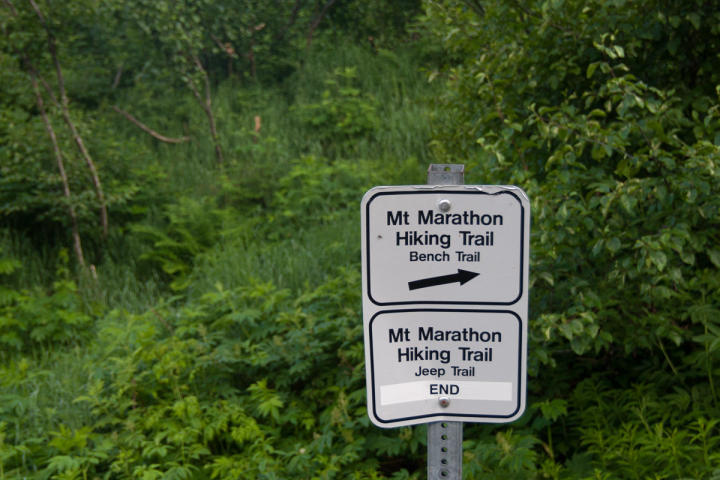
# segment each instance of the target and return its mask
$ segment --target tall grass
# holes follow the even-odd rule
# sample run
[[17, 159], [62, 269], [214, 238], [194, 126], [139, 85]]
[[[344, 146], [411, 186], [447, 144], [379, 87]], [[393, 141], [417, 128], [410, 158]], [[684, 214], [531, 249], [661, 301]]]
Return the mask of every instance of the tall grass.
[[68, 350], [39, 350], [18, 360], [0, 364], [0, 418], [7, 424], [7, 437], [18, 443], [34, 438], [44, 438], [61, 424], [73, 428], [78, 428], [88, 421], [90, 414], [89, 409], [74, 400], [85, 391], [90, 378], [85, 366], [90, 363], [90, 353], [79, 347]]
[[[416, 168], [431, 162], [428, 146], [430, 135], [429, 100], [436, 86], [427, 82], [411, 49], [395, 52], [381, 50], [377, 52], [352, 44], [341, 44], [333, 49], [312, 49], [300, 68], [288, 80], [273, 86], [241, 85], [233, 78], [213, 88], [213, 106], [226, 162], [221, 168], [216, 163], [205, 116], [188, 91], [175, 92], [180, 97], [158, 99], [154, 110], [143, 102], [148, 93], [141, 89], [126, 101], [144, 113], [146, 123], [163, 126], [170, 134], [189, 133], [193, 141], [175, 145], [159, 143], [127, 125], [119, 125], [117, 130], [143, 144], [166, 174], [165, 186], [173, 196], [210, 197], [222, 195], [240, 202], [238, 216], [256, 215], [271, 204], [278, 182], [298, 159], [306, 155], [317, 155], [331, 163], [341, 158], [350, 159], [362, 170], [371, 172], [384, 183], [422, 183], [424, 167]], [[357, 253], [359, 212], [352, 208], [339, 223], [308, 228], [290, 239], [271, 244], [264, 238], [253, 239], [252, 231], [237, 238], [227, 238], [197, 259], [198, 268], [193, 277], [192, 292], [210, 288], [218, 281], [230, 287], [254, 278], [272, 281], [282, 287], [298, 289], [308, 282], [317, 283], [336, 265], [349, 263]], [[324, 150], [318, 140], [321, 133], [300, 119], [295, 110], [300, 106], [319, 101], [337, 69], [356, 68], [354, 84], [367, 98], [373, 99], [379, 121], [376, 129], [351, 141], [342, 149]], [[97, 268], [101, 279], [99, 296], [110, 305], [133, 309], [153, 301], [159, 294], [157, 277], [136, 280], [140, 248], [128, 238], [122, 255], [110, 255]], [[178, 116], [174, 120], [163, 113], [163, 106]], [[260, 132], [254, 131], [255, 117], [260, 117]], [[358, 202], [363, 192], [357, 191]]]
[[339, 268], [356, 265], [359, 261], [360, 253], [360, 243], [359, 220], [354, 211], [349, 211], [342, 219], [332, 224], [324, 224], [299, 232], [291, 238], [273, 242], [243, 238], [228, 238], [218, 244], [201, 258], [195, 272], [191, 292], [203, 293], [213, 289], [215, 284], [219, 283], [229, 289], [256, 281], [271, 282], [277, 286], [297, 292], [310, 285], [318, 285], [337, 272]]
[[3, 281], [9, 286], [20, 288], [26, 288], [36, 285], [46, 285], [50, 283], [54, 275], [54, 265], [56, 261], [56, 253], [51, 246], [36, 247], [32, 245], [29, 239], [20, 232], [2, 228], [0, 232], [0, 258], [7, 257], [20, 261], [21, 266], [14, 271], [11, 276], [3, 275]]
[[380, 126], [373, 134], [358, 140], [351, 154], [360, 159], [382, 159], [384, 164], [390, 167], [408, 157], [415, 157], [422, 163], [430, 163], [431, 157], [428, 145], [430, 138], [430, 110], [429, 99], [438, 86], [428, 82], [411, 47], [395, 52], [381, 49], [375, 52], [353, 45], [342, 45], [336, 50], [320, 50], [310, 57], [291, 80], [294, 89], [291, 93], [296, 103], [318, 101], [326, 87], [325, 83], [336, 69], [355, 67], [357, 71], [356, 84], [360, 91], [369, 95], [376, 100]]
[[[92, 260], [96, 276], [79, 276], [78, 285], [88, 311], [93, 310], [101, 328], [112, 309], [145, 312], [177, 292], [170, 291], [167, 276], [141, 257], [155, 246], [139, 238], [129, 226], [139, 222], [161, 231], [167, 224], [163, 212], [182, 197], [208, 198], [230, 213], [218, 228], [218, 241], [194, 257], [186, 299], [214, 290], [218, 283], [229, 289], [256, 281], [269, 282], [296, 293], [325, 282], [343, 268], [358, 268], [360, 253], [359, 210], [355, 205], [341, 206], [330, 221], [309, 210], [306, 221], [296, 228], [282, 224], [281, 212], [273, 212], [280, 181], [295, 188], [286, 176], [301, 159], [312, 154], [328, 166], [340, 161], [356, 166], [365, 179], [376, 178], [381, 183], [422, 183], [422, 165], [431, 162], [427, 146], [430, 135], [428, 98], [434, 87], [426, 82], [410, 52], [371, 51], [354, 45], [339, 45], [332, 50], [312, 49], [300, 69], [284, 82], [272, 86], [240, 85], [232, 79], [213, 88], [213, 106], [227, 163], [217, 166], [204, 115], [188, 91], [178, 91], [162, 97], [141, 87], [123, 94], [116, 102], [155, 129], [168, 136], [190, 135], [192, 141], [174, 145], [161, 143], [149, 137], [109, 110], [102, 112], [98, 125], [112, 130], [116, 147], [99, 145], [123, 160], [110, 171], [141, 169], [163, 172], [163, 177], [154, 177], [155, 185], [138, 185], [147, 205], [133, 218], [117, 219], [111, 236], [98, 249], [99, 254]], [[73, 401], [87, 389], [88, 373], [83, 366], [102, 356], [93, 340], [75, 347], [50, 343], [44, 351], [4, 364], [0, 370], [6, 435], [46, 438], [61, 425], [74, 429], [84, 425], [89, 414], [86, 407]], [[325, 149], [318, 139], [320, 133], [297, 116], [297, 106], [318, 101], [338, 68], [356, 67], [355, 87], [375, 103], [378, 127], [345, 143], [344, 148]], [[39, 251], [15, 234], [4, 233], [0, 237], [4, 253], [20, 260], [23, 265], [14, 278], [18, 286], [52, 285], [59, 244]], [[368, 184], [346, 194], [359, 201]], [[274, 237], [268, 218], [272, 217], [283, 233]], [[254, 131], [255, 117], [260, 117], [261, 131]], [[253, 228], [259, 222], [251, 220], [260, 215], [263, 228]], [[297, 183], [298, 190], [310, 188]]]
[[[350, 161], [382, 183], [423, 183], [423, 166], [431, 161], [429, 149], [431, 97], [436, 86], [427, 82], [411, 46], [395, 52], [342, 42], [331, 49], [317, 42], [291, 76], [274, 85], [244, 84], [233, 78], [213, 87], [213, 105], [226, 164], [217, 166], [206, 118], [187, 89], [162, 90], [162, 85], [138, 84], [134, 90], [119, 92], [116, 103], [159, 132], [169, 136], [190, 135], [191, 141], [179, 144], [165, 144], [150, 137], [108, 108], [99, 110], [94, 128], [98, 138], [90, 138], [90, 147], [100, 156], [114, 160], [107, 170], [111, 176], [127, 171], [146, 170], [149, 178], [163, 171], [163, 177], [154, 178], [155, 184], [138, 184], [140, 196], [146, 200], [144, 217], [135, 215], [135, 220], [163, 229], [163, 207], [182, 197], [221, 198], [237, 209], [238, 218], [267, 214], [277, 193], [277, 184], [300, 158], [312, 154], [331, 164], [341, 159]], [[218, 281], [231, 287], [253, 279], [272, 281], [279, 286], [296, 290], [322, 281], [335, 267], [357, 261], [359, 211], [351, 207], [344, 216], [331, 225], [312, 222], [289, 238], [275, 242], [255, 237], [253, 230], [235, 238], [227, 237], [195, 260], [196, 266], [190, 291], [196, 292], [211, 288]], [[95, 275], [78, 277], [88, 308], [144, 310], [168, 293], [167, 278], [139, 257], [151, 247], [118, 223], [129, 221], [110, 211], [115, 228], [109, 239], [99, 245], [88, 244]], [[352, 84], [373, 106], [377, 127], [345, 142], [342, 147], [324, 148], [319, 139], [324, 133], [301, 119], [296, 110], [302, 106], [319, 102], [328, 86], [327, 82], [337, 78], [337, 72], [347, 68], [357, 71]], [[45, 245], [40, 250], [19, 235], [6, 230], [0, 237], [3, 251], [23, 263], [10, 280], [19, 287], [52, 284], [60, 245]], [[236, 225], [217, 228], [245, 228], [240, 220]], [[255, 132], [255, 117], [261, 122], [260, 132]], [[112, 176], [103, 180], [107, 185], [115, 181]]]

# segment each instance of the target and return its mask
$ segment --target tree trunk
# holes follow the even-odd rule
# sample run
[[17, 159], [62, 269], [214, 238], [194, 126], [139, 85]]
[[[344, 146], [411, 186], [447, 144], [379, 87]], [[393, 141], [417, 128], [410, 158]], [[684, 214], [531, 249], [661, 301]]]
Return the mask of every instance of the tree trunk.
[[64, 166], [62, 156], [53, 127], [47, 115], [36, 77], [33, 71], [30, 76], [36, 99], [36, 102], [52, 145], [56, 161], [63, 185], [63, 189], [64, 195], [68, 203], [68, 209], [71, 222], [71, 228], [75, 253], [79, 264], [85, 268], [85, 263], [78, 226], [77, 216], [72, 201], [68, 178]]
[[328, 9], [333, 5], [336, 0], [328, 0], [324, 5], [321, 10], [319, 14], [314, 18], [312, 22], [306, 39], [306, 48], [308, 48], [311, 44], [314, 33], [317, 28], [325, 15]]
[[178, 138], [173, 138], [162, 135], [146, 126], [129, 113], [121, 109], [113, 104], [112, 109], [123, 116], [129, 121], [154, 138], [160, 141], [167, 143], [181, 143], [189, 141], [189, 137], [185, 136]]
[[187, 81], [190, 88], [207, 117], [211, 135], [214, 146], [217, 163], [222, 166], [224, 159], [217, 132], [215, 120], [211, 104], [211, 95], [209, 78], [207, 73], [198, 58], [194, 55], [188, 54], [198, 71], [202, 74], [204, 85], [204, 99], [195, 85], [192, 78], [188, 76]]
[[90, 172], [100, 210], [100, 217], [103, 234], [103, 238], [108, 236], [108, 219], [106, 203], [100, 179], [94, 162], [69, 114], [69, 102], [64, 84], [64, 78], [57, 53], [56, 42], [54, 37], [47, 24], [45, 18], [34, 0], [28, 0], [37, 15], [47, 34], [48, 38], [48, 50], [54, 63], [60, 96], [60, 100], [59, 105], [64, 119], [69, 129], [77, 147], [85, 161]]

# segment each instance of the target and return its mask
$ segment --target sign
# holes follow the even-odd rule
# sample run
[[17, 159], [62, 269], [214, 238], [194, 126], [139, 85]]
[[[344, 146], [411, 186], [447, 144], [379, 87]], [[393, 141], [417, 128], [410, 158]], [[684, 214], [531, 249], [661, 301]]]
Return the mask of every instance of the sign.
[[517, 187], [483, 186], [422, 186], [374, 187], [362, 199], [363, 312], [369, 417], [377, 426], [390, 427], [446, 420], [496, 423], [513, 421], [523, 413], [525, 406], [529, 240], [529, 202], [525, 193]]

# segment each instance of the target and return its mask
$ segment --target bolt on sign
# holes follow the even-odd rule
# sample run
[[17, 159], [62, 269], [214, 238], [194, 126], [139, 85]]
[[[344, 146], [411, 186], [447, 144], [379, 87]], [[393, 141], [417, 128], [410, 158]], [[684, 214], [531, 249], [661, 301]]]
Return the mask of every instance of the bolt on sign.
[[509, 186], [422, 186], [375, 187], [365, 194], [361, 202], [363, 309], [368, 413], [374, 424], [384, 428], [440, 421], [497, 423], [510, 422], [520, 417], [525, 409], [530, 208], [527, 195], [520, 188]]

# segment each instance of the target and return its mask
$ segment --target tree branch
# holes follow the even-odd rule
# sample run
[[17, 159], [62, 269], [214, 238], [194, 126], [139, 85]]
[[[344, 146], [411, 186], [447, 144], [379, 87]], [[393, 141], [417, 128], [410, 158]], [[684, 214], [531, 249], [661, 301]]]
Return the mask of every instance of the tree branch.
[[211, 94], [209, 78], [207, 73], [197, 56], [194, 54], [186, 53], [187, 56], [192, 62], [202, 75], [204, 84], [204, 100], [190, 76], [187, 79], [188, 84], [197, 100], [207, 117], [211, 135], [214, 145], [217, 162], [222, 165], [224, 161], [222, 150], [219, 142], [214, 115], [212, 110], [211, 101]]
[[213, 33], [209, 33], [210, 36], [220, 50], [224, 52], [228, 57], [228, 76], [232, 76], [232, 68], [233, 60], [238, 58], [238, 55], [233, 46], [230, 42], [226, 42], [223, 44], [218, 37], [216, 37]]
[[176, 144], [185, 142], [190, 140], [190, 137], [184, 136], [179, 138], [175, 138], [167, 137], [163, 135], [158, 133], [145, 125], [133, 116], [127, 112], [121, 109], [118, 106], [114, 105], [111, 108], [118, 113], [125, 117], [129, 121], [154, 138], [162, 142]]
[[69, 114], [69, 102], [65, 88], [64, 82], [64, 78], [57, 51], [55, 38], [50, 29], [43, 14], [34, 0], [28, 0], [39, 19], [46, 32], [48, 39], [48, 48], [55, 67], [56, 74], [60, 96], [60, 105], [62, 114], [66, 124], [70, 130], [77, 147], [85, 161], [90, 171], [100, 209], [100, 216], [103, 236], [107, 238], [108, 232], [108, 219], [106, 203], [103, 190], [97, 170], [94, 162]]
[[317, 28], [322, 20], [328, 9], [334, 4], [336, 0], [328, 0], [324, 5], [319, 13], [312, 22], [310, 28], [307, 38], [306, 45], [306, 49], [310, 46], [314, 32]]
[[53, 150], [63, 186], [63, 192], [68, 204], [68, 209], [71, 222], [71, 228], [75, 253], [80, 266], [85, 267], [85, 263], [78, 226], [77, 216], [72, 201], [68, 178], [64, 166], [61, 150], [60, 150], [54, 130], [46, 112], [36, 77], [35, 72], [31, 70], [30, 77], [36, 99], [37, 105], [47, 132], [52, 144]]
[[299, 12], [303, 8], [304, 0], [296, 0], [292, 11], [291, 12], [290, 17], [287, 23], [284, 28], [273, 36], [273, 42], [278, 42], [282, 40], [288, 31], [295, 23], [298, 17]]
[[122, 76], [123, 70], [123, 68], [122, 63], [118, 68], [113, 81], [111, 87], [114, 91], [119, 85]]
[[14, 6], [10, 0], [3, 0], [3, 2], [11, 12], [13, 16], [17, 17], [17, 11]]
[[233, 58], [237, 58], [238, 56], [232, 45], [227, 41], [224, 45], [218, 37], [211, 33], [210, 32], [210, 37], [216, 44], [220, 50], [226, 53], [229, 57]]

